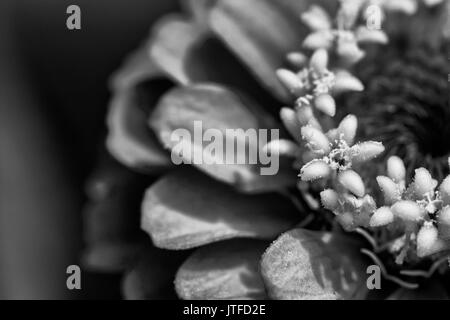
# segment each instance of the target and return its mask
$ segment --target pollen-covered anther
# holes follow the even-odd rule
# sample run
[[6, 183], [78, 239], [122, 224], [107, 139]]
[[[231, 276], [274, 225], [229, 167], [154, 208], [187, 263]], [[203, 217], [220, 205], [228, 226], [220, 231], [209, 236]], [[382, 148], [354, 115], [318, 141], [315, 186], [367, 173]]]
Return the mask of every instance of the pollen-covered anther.
[[297, 144], [292, 141], [284, 139], [276, 139], [278, 140], [273, 140], [268, 143], [264, 145], [263, 150], [266, 154], [273, 155], [292, 157], [297, 157], [299, 152], [299, 148]]
[[373, 227], [379, 227], [387, 225], [393, 222], [394, 220], [394, 215], [389, 207], [381, 207], [375, 211], [370, 220], [370, 226]]
[[292, 52], [288, 54], [287, 54], [286, 58], [290, 64], [298, 68], [302, 68], [305, 67], [306, 63], [307, 63], [308, 59], [303, 53], [299, 52]]
[[391, 205], [400, 200], [401, 200], [401, 191], [398, 185], [392, 180], [388, 177], [384, 176], [378, 176], [376, 179], [381, 191], [382, 191], [384, 198], [386, 204]]
[[331, 189], [326, 189], [321, 192], [320, 195], [322, 206], [331, 211], [333, 211], [337, 210], [340, 204], [339, 203], [339, 196], [337, 192]]
[[352, 193], [359, 197], [363, 197], [365, 193], [365, 187], [363, 182], [362, 179], [359, 174], [352, 170], [347, 170], [340, 172], [338, 176], [338, 182], [346, 189]]
[[406, 169], [402, 159], [396, 156], [392, 156], [388, 159], [387, 164], [387, 173], [389, 177], [393, 180], [398, 183], [405, 180], [406, 173]]
[[306, 141], [309, 148], [314, 152], [320, 154], [326, 154], [330, 152], [331, 148], [330, 143], [328, 139], [324, 133], [320, 130], [312, 126], [308, 125], [301, 128], [301, 132], [302, 138]]
[[433, 193], [437, 185], [437, 180], [433, 179], [430, 173], [427, 169], [423, 168], [420, 168], [415, 170], [415, 174], [414, 181], [411, 186], [414, 193], [418, 198], [423, 197], [430, 193]]
[[335, 71], [335, 82], [333, 88], [333, 92], [338, 93], [350, 91], [355, 91], [359, 92], [364, 90], [364, 86], [360, 80], [345, 70], [337, 70], [339, 71]]
[[302, 167], [300, 174], [301, 180], [306, 181], [312, 181], [323, 178], [327, 178], [330, 174], [331, 173], [331, 169], [327, 163], [326, 163], [322, 160], [313, 160], [308, 163]]
[[353, 144], [356, 133], [358, 122], [356, 116], [352, 115], [347, 115], [340, 123], [336, 130], [336, 134], [349, 145]]
[[327, 69], [328, 61], [328, 52], [324, 49], [319, 49], [315, 51], [311, 57], [310, 62], [310, 67], [316, 72], [320, 75], [325, 73], [329, 70]]
[[297, 75], [293, 72], [289, 70], [283, 69], [279, 69], [276, 73], [278, 78], [280, 81], [293, 95], [297, 96], [301, 96], [306, 93], [305, 92], [305, 85]]
[[425, 212], [416, 202], [409, 200], [404, 200], [396, 202], [394, 205], [392, 205], [391, 209], [395, 216], [399, 218], [404, 221], [411, 222], [415, 222], [423, 218], [425, 214]]
[[361, 60], [365, 55], [365, 51], [361, 50], [353, 33], [344, 31], [340, 31], [337, 42], [337, 53], [346, 63], [350, 64], [354, 64]]
[[438, 231], [436, 227], [434, 226], [432, 222], [425, 222], [419, 231], [417, 235], [417, 255], [420, 257], [424, 257], [434, 253], [439, 250], [439, 246]]
[[294, 110], [288, 107], [282, 107], [280, 111], [280, 117], [282, 122], [284, 126], [294, 138], [298, 141], [300, 140], [299, 137], [300, 135], [301, 125], [296, 113]]
[[326, 11], [322, 7], [315, 5], [311, 5], [301, 16], [302, 21], [310, 28], [315, 31], [320, 30], [326, 30], [331, 28], [331, 19]]
[[359, 162], [365, 162], [375, 158], [385, 151], [385, 149], [382, 143], [374, 141], [365, 141], [367, 142], [362, 142], [355, 145], [351, 147], [352, 157], [353, 160]]
[[334, 99], [331, 95], [324, 93], [326, 94], [321, 94], [316, 97], [314, 101], [314, 104], [317, 109], [321, 111], [330, 116], [334, 116], [336, 112], [336, 104]]

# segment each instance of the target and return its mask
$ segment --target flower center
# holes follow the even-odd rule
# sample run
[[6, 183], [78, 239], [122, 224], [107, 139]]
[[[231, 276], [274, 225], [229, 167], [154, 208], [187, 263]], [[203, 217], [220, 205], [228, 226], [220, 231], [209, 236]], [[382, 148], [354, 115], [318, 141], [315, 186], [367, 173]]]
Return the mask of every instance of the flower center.
[[415, 168], [423, 166], [428, 169], [437, 179], [442, 179], [448, 172], [447, 160], [450, 153], [450, 115], [448, 79], [448, 65], [444, 48], [438, 50], [421, 47], [410, 50], [405, 54], [390, 52], [382, 56], [382, 60], [360, 67], [360, 77], [366, 85], [366, 90], [362, 93], [348, 95], [345, 99], [345, 113], [351, 112], [356, 114], [360, 121], [360, 138], [381, 140], [386, 148], [385, 155], [378, 160], [383, 164], [388, 156], [395, 155], [400, 156], [405, 162], [409, 176]]

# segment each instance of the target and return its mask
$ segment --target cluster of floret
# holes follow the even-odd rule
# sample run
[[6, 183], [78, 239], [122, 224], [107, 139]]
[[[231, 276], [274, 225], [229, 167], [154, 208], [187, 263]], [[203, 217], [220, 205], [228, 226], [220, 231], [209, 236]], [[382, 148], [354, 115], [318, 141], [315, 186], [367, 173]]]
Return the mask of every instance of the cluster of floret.
[[[320, 195], [320, 201], [323, 207], [333, 212], [338, 222], [346, 231], [358, 231], [365, 235], [374, 247], [374, 251], [387, 250], [395, 257], [395, 261], [399, 266], [406, 262], [414, 262], [450, 248], [450, 175], [439, 184], [425, 168], [416, 169], [414, 177], [406, 177], [404, 163], [399, 157], [393, 156], [387, 162], [387, 175], [375, 177], [379, 188], [379, 194], [368, 194], [363, 179], [357, 171], [361, 163], [370, 161], [385, 151], [382, 143], [375, 141], [355, 142], [358, 122], [354, 115], [348, 115], [334, 128], [332, 124], [336, 111], [335, 95], [345, 91], [363, 91], [363, 84], [347, 70], [350, 66], [364, 57], [364, 52], [359, 46], [362, 42], [387, 43], [389, 38], [381, 31], [356, 24], [364, 18], [365, 9], [375, 2], [367, 0], [343, 0], [337, 14], [335, 27], [325, 10], [315, 5], [302, 15], [302, 20], [312, 29], [312, 33], [305, 39], [304, 48], [314, 50], [310, 58], [299, 52], [290, 53], [286, 59], [298, 70], [280, 69], [277, 74], [281, 82], [288, 88], [295, 98], [295, 108], [282, 108], [280, 116], [285, 126], [297, 142], [278, 141], [285, 153], [301, 158], [302, 164], [299, 176], [303, 184], [319, 181], [324, 188]], [[383, 10], [395, 10], [413, 14], [417, 5], [417, 1], [375, 1]], [[338, 68], [329, 68], [329, 56], [337, 57]], [[371, 237], [374, 233], [384, 235], [380, 238]], [[413, 181], [407, 185], [407, 179]]]

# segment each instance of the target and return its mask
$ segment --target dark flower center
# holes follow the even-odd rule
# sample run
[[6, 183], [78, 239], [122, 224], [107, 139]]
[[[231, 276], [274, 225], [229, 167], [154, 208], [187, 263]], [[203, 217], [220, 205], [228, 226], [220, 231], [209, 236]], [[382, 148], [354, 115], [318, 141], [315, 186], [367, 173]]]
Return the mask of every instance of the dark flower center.
[[450, 153], [450, 113], [448, 79], [448, 63], [444, 48], [440, 50], [421, 47], [410, 50], [406, 53], [390, 52], [379, 54], [375, 62], [362, 64], [358, 73], [365, 84], [366, 88], [364, 92], [356, 94], [350, 94], [343, 98], [343, 113], [352, 113], [357, 115], [359, 120], [358, 138], [362, 140], [370, 139], [380, 141], [385, 145], [386, 151], [379, 161], [384, 164], [388, 156], [395, 155], [399, 156], [404, 160], [407, 167], [409, 177], [415, 168], [424, 167], [431, 171], [435, 178], [441, 179], [449, 173], [447, 160]]

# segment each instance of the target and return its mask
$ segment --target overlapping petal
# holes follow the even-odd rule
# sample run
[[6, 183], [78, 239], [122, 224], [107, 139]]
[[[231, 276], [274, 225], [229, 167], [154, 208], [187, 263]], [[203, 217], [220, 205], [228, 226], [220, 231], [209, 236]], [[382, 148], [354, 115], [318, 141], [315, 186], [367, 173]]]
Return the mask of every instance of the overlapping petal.
[[270, 243], [263, 241], [240, 239], [225, 241], [200, 248], [183, 263], [176, 276], [175, 284], [177, 292], [180, 298], [186, 299], [265, 299], [266, 295], [264, 285], [259, 270], [259, 263], [261, 255]]
[[196, 170], [189, 168], [184, 168], [167, 175], [150, 187], [147, 191], [143, 201], [142, 218], [142, 227], [151, 237], [156, 246], [168, 249], [185, 249], [199, 246], [221, 240], [239, 237], [263, 239], [272, 239], [282, 232], [287, 230], [300, 220], [302, 215], [295, 211], [287, 200], [276, 194], [252, 195], [240, 194], [227, 185], [217, 182]]
[[270, 298], [277, 299], [362, 299], [367, 293], [366, 283], [365, 264], [358, 251], [358, 244], [342, 235], [298, 229], [293, 229], [279, 237], [263, 255], [261, 265], [263, 278]]
[[148, 127], [146, 122], [147, 112], [139, 104], [139, 98], [137, 93], [133, 90], [122, 90], [115, 93], [111, 101], [107, 120], [107, 124], [109, 128], [108, 136], [106, 142], [108, 150], [123, 164], [141, 171], [150, 172], [155, 172], [171, 166], [170, 158], [165, 150], [161, 147], [154, 134]]
[[299, 15], [309, 7], [310, 1], [286, 0], [281, 1], [261, 0], [250, 0], [246, 1], [236, 0], [223, 0], [218, 2], [211, 8], [209, 20], [212, 29], [228, 46], [250, 69], [261, 82], [279, 98], [288, 101], [291, 96], [275, 76], [275, 71], [283, 66], [286, 54], [300, 48], [303, 39], [308, 31], [306, 27], [299, 19]]
[[[150, 120], [150, 125], [157, 134], [159, 139], [167, 149], [172, 150], [180, 144], [180, 140], [174, 136], [174, 132], [179, 129], [187, 129], [191, 138], [189, 142], [190, 153], [181, 155], [185, 162], [194, 164], [200, 169], [215, 178], [233, 185], [240, 189], [251, 192], [270, 190], [276, 190], [295, 183], [292, 168], [283, 165], [276, 175], [261, 175], [261, 165], [248, 163], [240, 164], [235, 162], [226, 164], [222, 154], [205, 153], [205, 148], [211, 143], [194, 137], [196, 133], [195, 122], [200, 123], [203, 132], [209, 129], [219, 130], [223, 138], [222, 145], [225, 149], [227, 139], [244, 146], [247, 154], [258, 154], [264, 145], [261, 140], [255, 142], [248, 138], [245, 132], [249, 130], [267, 129], [276, 127], [275, 122], [262, 111], [256, 112], [255, 105], [232, 92], [227, 88], [213, 84], [198, 84], [172, 90], [160, 100], [153, 113]], [[196, 157], [202, 161], [195, 161]], [[237, 134], [236, 129], [242, 132]], [[225, 150], [231, 153], [233, 150]], [[241, 152], [236, 149], [236, 153]]]

